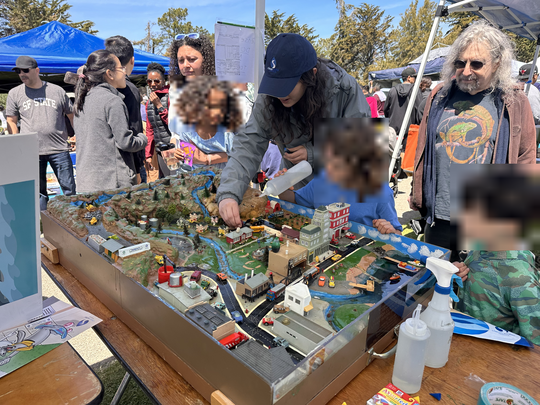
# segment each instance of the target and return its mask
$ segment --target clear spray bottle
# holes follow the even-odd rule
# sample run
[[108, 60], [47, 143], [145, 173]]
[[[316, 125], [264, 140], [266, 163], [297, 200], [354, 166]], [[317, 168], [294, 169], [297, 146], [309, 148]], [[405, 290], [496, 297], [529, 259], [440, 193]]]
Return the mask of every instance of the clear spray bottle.
[[425, 322], [431, 333], [431, 336], [428, 342], [426, 354], [425, 365], [432, 368], [441, 368], [447, 364], [454, 327], [450, 311], [450, 296], [457, 302], [457, 298], [452, 290], [452, 281], [455, 277], [462, 287], [461, 278], [453, 275], [458, 272], [458, 268], [451, 263], [445, 260], [429, 257], [426, 262], [426, 267], [435, 275], [437, 282], [433, 296], [426, 309], [421, 316], [421, 320]]
[[262, 196], [277, 196], [307, 177], [312, 174], [312, 167], [310, 163], [304, 160], [300, 162], [287, 171], [282, 175], [274, 178], [267, 183], [265, 188], [261, 195]]
[[392, 383], [401, 390], [409, 394], [413, 394], [419, 391], [421, 386], [424, 368], [424, 364], [427, 344], [430, 337], [430, 332], [425, 323], [420, 318], [422, 306], [419, 304], [415, 310], [412, 317], [401, 324], [400, 328], [392, 379]]

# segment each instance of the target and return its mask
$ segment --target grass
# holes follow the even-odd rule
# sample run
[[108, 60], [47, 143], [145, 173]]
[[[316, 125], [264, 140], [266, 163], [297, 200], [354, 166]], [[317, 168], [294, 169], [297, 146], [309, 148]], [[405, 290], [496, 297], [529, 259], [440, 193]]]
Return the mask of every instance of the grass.
[[[110, 404], [126, 372], [126, 371], [118, 361], [115, 360], [101, 367], [99, 366], [94, 369], [97, 375], [102, 382], [104, 389], [102, 404]], [[123, 395], [119, 403], [121, 405], [153, 405], [154, 403], [139, 386], [135, 380], [131, 378]]]
[[370, 306], [365, 304], [349, 304], [341, 306], [335, 310], [333, 319], [336, 326], [342, 329], [346, 326], [352, 322], [370, 308]]

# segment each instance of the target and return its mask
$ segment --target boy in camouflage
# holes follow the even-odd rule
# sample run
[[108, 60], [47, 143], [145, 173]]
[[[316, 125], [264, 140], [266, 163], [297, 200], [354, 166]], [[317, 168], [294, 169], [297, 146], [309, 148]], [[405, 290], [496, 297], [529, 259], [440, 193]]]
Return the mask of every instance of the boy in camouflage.
[[460, 311], [527, 338], [535, 344], [540, 345], [540, 273], [535, 267], [534, 255], [530, 251], [520, 250], [511, 251], [471, 251], [464, 263], [457, 265], [460, 269], [459, 275], [466, 279], [464, 286], [460, 291], [458, 307]]

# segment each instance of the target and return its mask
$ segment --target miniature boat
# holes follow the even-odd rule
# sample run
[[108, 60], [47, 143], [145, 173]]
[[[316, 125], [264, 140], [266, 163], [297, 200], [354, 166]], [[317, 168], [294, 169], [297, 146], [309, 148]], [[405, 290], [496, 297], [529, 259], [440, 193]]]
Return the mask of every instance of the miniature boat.
[[421, 267], [425, 267], [424, 266], [421, 262], [420, 260], [415, 260], [413, 261], [408, 261], [407, 263], [411, 264], [413, 266], [423, 268]]
[[402, 278], [401, 277], [398, 273], [394, 273], [390, 278], [391, 281], [398, 281]]

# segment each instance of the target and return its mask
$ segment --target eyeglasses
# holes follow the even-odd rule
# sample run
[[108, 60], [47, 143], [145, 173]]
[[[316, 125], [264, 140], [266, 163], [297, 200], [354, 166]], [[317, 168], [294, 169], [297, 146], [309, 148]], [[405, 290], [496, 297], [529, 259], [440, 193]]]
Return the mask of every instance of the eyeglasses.
[[29, 73], [30, 68], [14, 68], [13, 70], [16, 74], [20, 74], [21, 72], [25, 73]]
[[175, 40], [181, 40], [187, 37], [188, 38], [194, 39], [198, 39], [199, 37], [199, 33], [190, 33], [188, 34], [179, 34], [175, 36]]
[[116, 71], [122, 71], [125, 75], [126, 71], [126, 68], [123, 66], [119, 67], [117, 67], [113, 70]]
[[457, 69], [464, 69], [467, 65], [467, 61], [470, 65], [470, 69], [475, 70], [479, 70], [483, 68], [485, 64], [484, 62], [480, 61], [468, 61], [456, 60], [454, 63], [454, 67]]
[[155, 83], [155, 84], [159, 85], [161, 82], [161, 80], [159, 79], [147, 79], [147, 84], [150, 85]]

